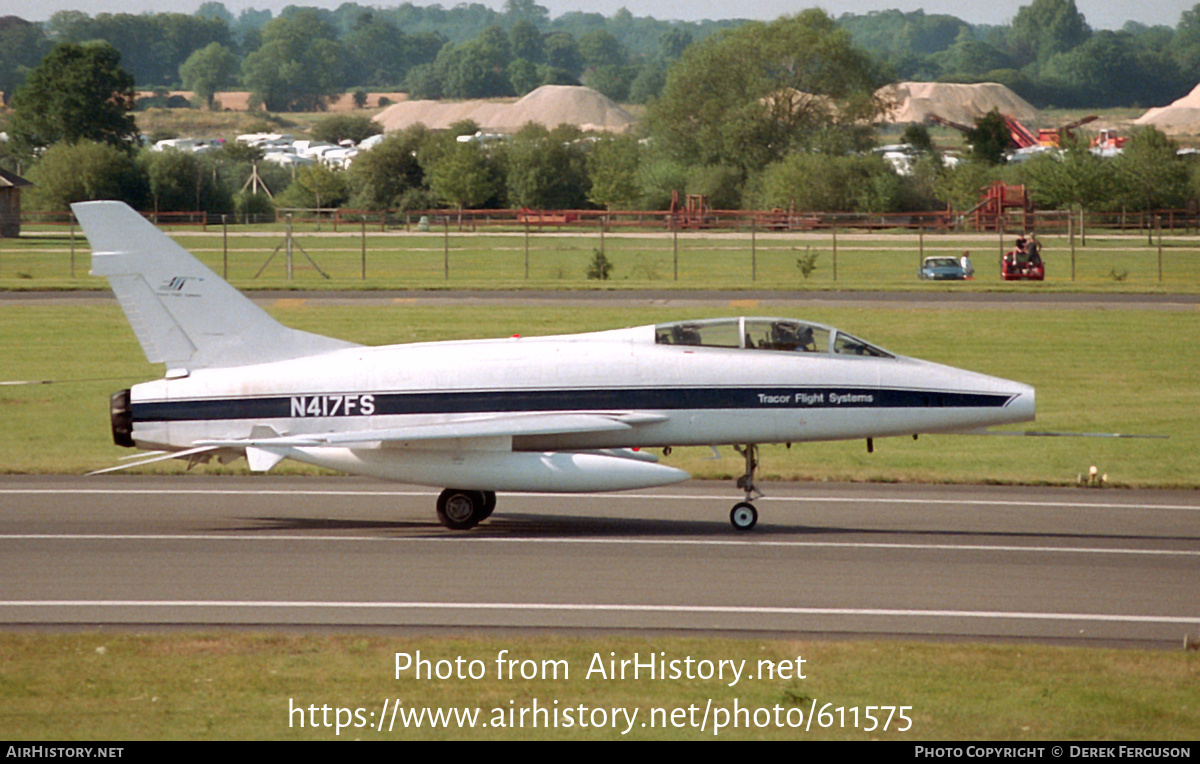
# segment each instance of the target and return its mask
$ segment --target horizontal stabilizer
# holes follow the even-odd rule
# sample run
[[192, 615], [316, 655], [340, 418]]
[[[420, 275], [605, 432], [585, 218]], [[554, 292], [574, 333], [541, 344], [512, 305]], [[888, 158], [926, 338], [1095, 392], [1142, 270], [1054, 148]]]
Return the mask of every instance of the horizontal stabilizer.
[[129, 206], [121, 202], [99, 201], [71, 205], [92, 250], [92, 274], [107, 277], [149, 361], [166, 363], [169, 370], [232, 367], [298, 358], [354, 347], [351, 343], [291, 329], [277, 322]]

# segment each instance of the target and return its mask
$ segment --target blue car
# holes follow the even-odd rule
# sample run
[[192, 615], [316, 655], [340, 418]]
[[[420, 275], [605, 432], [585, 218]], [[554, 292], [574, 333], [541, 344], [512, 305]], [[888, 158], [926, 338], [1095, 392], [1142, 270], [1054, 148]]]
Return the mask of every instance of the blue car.
[[931, 256], [925, 258], [919, 271], [919, 278], [923, 280], [965, 280], [972, 275], [956, 258], [945, 256]]

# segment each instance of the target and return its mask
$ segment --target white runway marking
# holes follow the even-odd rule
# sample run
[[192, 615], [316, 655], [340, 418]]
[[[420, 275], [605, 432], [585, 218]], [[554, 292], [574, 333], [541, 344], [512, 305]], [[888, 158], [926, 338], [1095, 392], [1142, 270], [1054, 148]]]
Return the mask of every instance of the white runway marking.
[[419, 538], [392, 538], [383, 536], [291, 535], [279, 534], [255, 535], [198, 533], [194, 534], [0, 534], [0, 542], [25, 540], [72, 541], [118, 540], [125, 541], [261, 541], [387, 543], [399, 544], [410, 543], [526, 544], [636, 545], [726, 547], [836, 548], [935, 551], [1012, 552], [1200, 557], [1200, 550], [1170, 550], [1127, 548], [998, 545], [812, 541], [751, 540], [733, 539], [648, 539], [602, 538], [510, 538], [442, 536]]
[[140, 600], [0, 600], [0, 607], [53, 609], [86, 607], [103, 608], [176, 608], [299, 609], [303, 608], [389, 610], [463, 610], [698, 614], [846, 616], [934, 618], [967, 618], [1017, 620], [1173, 624], [1194, 625], [1196, 616], [1132, 615], [1085, 613], [1049, 613], [1027, 612], [850, 608], [661, 605], [582, 603], [378, 602], [306, 601]]

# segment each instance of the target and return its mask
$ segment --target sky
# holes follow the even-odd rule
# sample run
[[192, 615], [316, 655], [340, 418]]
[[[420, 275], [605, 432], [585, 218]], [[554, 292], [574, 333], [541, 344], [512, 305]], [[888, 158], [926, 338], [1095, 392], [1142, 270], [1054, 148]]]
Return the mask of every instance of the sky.
[[[1010, 21], [1021, 6], [1029, 4], [1030, 0], [990, 0], [986, 2], [955, 0], [844, 0], [817, 2], [806, 0], [744, 0], [734, 3], [723, 0], [687, 0], [683, 2], [664, 2], [660, 0], [539, 0], [538, 4], [548, 8], [552, 17], [571, 11], [599, 12], [608, 17], [623, 6], [636, 16], [686, 20], [740, 18], [769, 20], [816, 5], [835, 16], [848, 12], [859, 14], [895, 8], [905, 11], [923, 10], [930, 14], [950, 14], [973, 24], [1004, 24]], [[1148, 0], [1128, 5], [1110, 0], [1076, 0], [1076, 4], [1093, 29], [1117, 29], [1130, 20], [1149, 25], [1176, 26], [1182, 12], [1196, 5], [1200, 0]], [[43, 20], [59, 10], [80, 10], [91, 15], [106, 12], [140, 12], [169, 10], [192, 13], [203, 0], [184, 0], [168, 3], [157, 0], [0, 0], [0, 15], [15, 15], [31, 20]], [[289, 4], [335, 8], [344, 0], [224, 0], [225, 5], [236, 15], [246, 8], [269, 9], [276, 12]], [[398, 0], [356, 0], [360, 5], [388, 7], [401, 4]], [[500, 10], [505, 0], [472, 0]], [[454, 7], [458, 0], [441, 0], [442, 7]], [[413, 0], [416, 5], [433, 4], [420, 0]]]

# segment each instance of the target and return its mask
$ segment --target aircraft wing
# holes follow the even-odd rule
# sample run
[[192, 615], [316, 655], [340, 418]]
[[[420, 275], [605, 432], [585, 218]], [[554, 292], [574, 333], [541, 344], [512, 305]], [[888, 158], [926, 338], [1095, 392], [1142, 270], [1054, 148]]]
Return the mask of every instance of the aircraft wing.
[[399, 443], [419, 441], [619, 431], [631, 430], [634, 426], [666, 420], [664, 415], [640, 413], [617, 414], [609, 413], [541, 413], [523, 415], [501, 414], [395, 428], [292, 435], [279, 435], [270, 431], [245, 438], [196, 441], [195, 446], [243, 448], [341, 446], [365, 443]]

